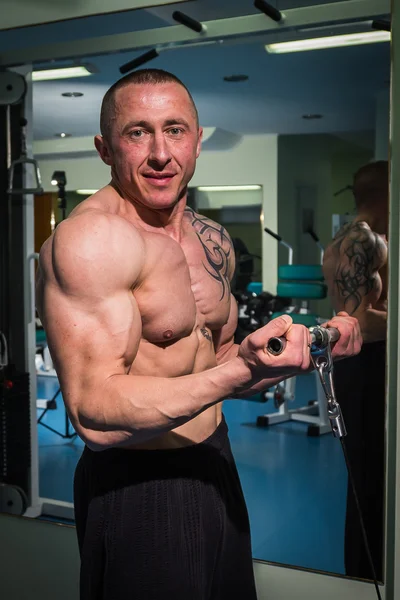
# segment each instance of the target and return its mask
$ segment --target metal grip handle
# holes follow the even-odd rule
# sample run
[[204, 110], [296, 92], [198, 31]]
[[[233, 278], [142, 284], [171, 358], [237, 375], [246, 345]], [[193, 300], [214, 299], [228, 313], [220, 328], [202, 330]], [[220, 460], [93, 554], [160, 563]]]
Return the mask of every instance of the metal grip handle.
[[312, 228], [308, 229], [306, 233], [307, 233], [311, 236], [314, 241], [318, 243], [320, 241], [317, 235]]
[[[326, 328], [318, 326], [310, 328], [312, 349], [318, 350], [324, 348], [329, 344], [338, 340], [340, 336], [339, 330], [335, 328]], [[268, 353], [274, 356], [278, 356], [283, 353], [286, 347], [286, 338], [282, 337], [273, 337], [269, 339], [266, 348]]]

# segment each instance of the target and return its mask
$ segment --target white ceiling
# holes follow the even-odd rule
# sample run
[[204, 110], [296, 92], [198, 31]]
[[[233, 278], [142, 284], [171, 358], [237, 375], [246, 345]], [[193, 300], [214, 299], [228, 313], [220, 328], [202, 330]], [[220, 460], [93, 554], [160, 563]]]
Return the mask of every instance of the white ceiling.
[[[249, 39], [247, 43], [176, 49], [163, 53], [147, 66], [169, 70], [181, 78], [190, 89], [198, 106], [202, 126], [217, 127], [236, 134], [279, 133], [331, 133], [373, 130], [375, 118], [375, 99], [378, 92], [388, 88], [390, 75], [390, 45], [386, 43], [283, 55], [270, 55], [265, 52], [263, 42]], [[39, 140], [54, 138], [55, 133], [65, 132], [75, 136], [95, 135], [98, 131], [99, 113], [102, 98], [108, 87], [120, 77], [119, 67], [143, 52], [129, 52], [121, 54], [89, 57], [88, 61], [96, 66], [98, 73], [86, 78], [34, 83], [34, 139]], [[171, 13], [177, 9], [201, 21], [258, 13], [250, 0], [198, 0], [168, 7], [102, 16], [11, 31], [0, 32], [0, 52], [47, 43], [168, 26], [172, 23]], [[281, 10], [312, 4], [327, 4], [325, 0], [313, 2], [305, 0], [275, 0], [275, 5]], [[223, 76], [233, 74], [246, 74], [250, 78], [245, 83], [224, 83]], [[308, 121], [302, 119], [302, 115], [310, 113], [323, 114], [323, 119]], [[83, 98], [63, 98], [61, 93], [70, 92], [83, 92]]]

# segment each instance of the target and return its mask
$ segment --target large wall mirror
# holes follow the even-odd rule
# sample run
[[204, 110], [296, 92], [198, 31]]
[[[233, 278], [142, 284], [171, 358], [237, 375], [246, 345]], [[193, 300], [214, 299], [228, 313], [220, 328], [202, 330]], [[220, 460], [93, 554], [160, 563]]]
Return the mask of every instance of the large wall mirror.
[[[276, 314], [291, 311], [304, 317], [304, 323], [329, 319], [338, 308], [338, 294], [349, 311], [365, 307], [363, 322], [368, 333], [362, 356], [335, 365], [335, 381], [348, 432], [348, 448], [378, 580], [383, 580], [385, 361], [385, 340], [387, 265], [384, 259], [374, 279], [371, 274], [375, 242], [387, 245], [388, 200], [387, 163], [389, 156], [390, 36], [384, 23], [373, 29], [370, 11], [363, 17], [360, 7], [354, 33], [376, 33], [376, 43], [344, 42], [338, 47], [286, 52], [266, 48], [271, 38], [260, 34], [216, 44], [191, 45], [165, 52], [146, 66], [169, 70], [181, 78], [193, 94], [205, 132], [204, 146], [188, 193], [188, 204], [196, 212], [224, 226], [231, 236], [237, 266], [232, 287], [239, 306], [238, 342]], [[342, 450], [323, 418], [323, 394], [314, 373], [245, 400], [226, 400], [224, 410], [250, 516], [253, 559], [361, 579], [373, 579], [366, 555]], [[90, 55], [91, 73], [88, 77], [33, 82], [33, 152], [39, 163], [45, 195], [35, 198], [35, 253], [61, 220], [81, 201], [108, 181], [109, 173], [94, 151], [93, 138], [98, 132], [100, 104], [105, 91], [120, 76], [119, 67], [141, 52]], [[59, 386], [39, 318], [36, 322], [37, 431], [39, 454], [39, 495], [43, 502], [42, 518], [65, 519], [73, 525], [73, 474], [83, 448], [66, 415]], [[252, 3], [213, 2], [205, 0], [179, 7], [199, 21], [258, 13]], [[173, 7], [136, 12], [136, 30], [168, 27]], [[121, 14], [91, 20], [97, 35], [133, 30]], [[372, 237], [355, 237], [345, 253], [341, 245], [343, 228], [362, 218]], [[308, 31], [311, 38], [350, 34], [351, 25], [316, 25]], [[61, 23], [31, 29], [33, 47], [47, 31], [50, 41], [62, 33]], [[281, 275], [290, 262], [308, 271], [307, 281], [282, 280]], [[326, 2], [271, 0], [276, 9], [284, 11]], [[18, 32], [0, 32], [0, 56], [13, 38], [16, 48]], [[345, 254], [349, 264], [340, 271], [325, 266], [331, 251], [336, 268]], [[380, 294], [371, 306], [364, 299], [380, 281]], [[35, 70], [61, 66], [65, 61], [36, 65]], [[278, 41], [291, 39], [286, 31]], [[304, 29], [295, 36], [306, 39]]]

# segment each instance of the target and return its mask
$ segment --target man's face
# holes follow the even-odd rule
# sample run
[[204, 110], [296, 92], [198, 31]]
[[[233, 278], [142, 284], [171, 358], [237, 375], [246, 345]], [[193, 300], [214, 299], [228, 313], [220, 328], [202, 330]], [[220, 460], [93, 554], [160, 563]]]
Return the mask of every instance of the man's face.
[[113, 177], [129, 197], [150, 208], [157, 209], [164, 209], [172, 207], [182, 195], [193, 175], [197, 158], [200, 152], [202, 130], [198, 129], [194, 109], [186, 91], [181, 85], [172, 82], [163, 84], [135, 84], [127, 86], [117, 91], [115, 99], [115, 117], [111, 125], [111, 141], [100, 153], [104, 161], [112, 167]]

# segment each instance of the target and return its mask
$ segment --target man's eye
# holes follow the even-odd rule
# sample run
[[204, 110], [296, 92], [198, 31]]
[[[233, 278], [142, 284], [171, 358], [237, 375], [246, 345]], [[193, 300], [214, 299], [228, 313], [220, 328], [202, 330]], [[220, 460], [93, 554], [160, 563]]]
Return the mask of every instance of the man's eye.
[[178, 135], [183, 132], [183, 130], [179, 128], [173, 128], [168, 131], [174, 135]]
[[134, 137], [138, 137], [136, 138], [142, 137], [143, 131], [141, 130], [133, 130], [135, 131], [131, 132], [131, 136]]

